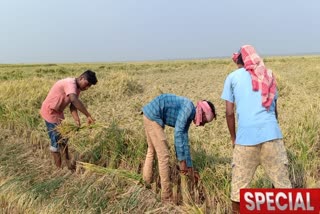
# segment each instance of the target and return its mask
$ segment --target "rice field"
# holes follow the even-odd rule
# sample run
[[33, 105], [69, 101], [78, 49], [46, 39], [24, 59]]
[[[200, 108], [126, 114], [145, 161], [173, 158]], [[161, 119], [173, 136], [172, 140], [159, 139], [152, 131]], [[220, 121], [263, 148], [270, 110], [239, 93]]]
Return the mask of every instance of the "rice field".
[[[220, 98], [226, 76], [236, 68], [231, 59], [209, 59], [205, 60], [87, 64], [70, 64], [0, 65], [0, 140], [2, 151], [0, 155], [0, 213], [230, 213], [231, 209], [229, 197], [230, 192], [232, 147], [225, 119], [225, 103]], [[276, 74], [279, 94], [278, 105], [279, 120], [290, 162], [290, 178], [295, 188], [320, 188], [320, 93], [320, 71], [319, 56], [293, 56], [289, 57], [267, 57], [264, 64]], [[140, 110], [142, 106], [161, 93], [172, 93], [190, 98], [195, 103], [202, 98], [212, 101], [216, 106], [218, 118], [204, 127], [190, 126], [189, 136], [193, 161], [202, 179], [198, 184], [192, 185], [188, 177], [178, 175], [173, 143], [173, 128], [167, 127], [166, 131], [171, 151], [171, 167], [175, 204], [165, 205], [160, 202], [159, 176], [155, 165], [154, 183], [147, 189], [143, 182], [141, 172], [147, 147]], [[44, 122], [39, 115], [40, 106], [54, 82], [65, 77], [76, 77], [88, 69], [95, 71], [99, 82], [87, 91], [81, 93], [81, 99], [97, 122], [91, 126], [85, 125], [86, 119], [81, 115], [82, 124], [80, 128], [76, 127], [67, 108], [65, 112], [66, 119], [59, 129], [62, 134], [69, 139], [70, 153], [77, 162], [77, 172], [71, 173], [66, 166], [59, 171], [53, 165], [48, 147], [49, 143]], [[251, 187], [271, 187], [271, 183], [259, 167]]]

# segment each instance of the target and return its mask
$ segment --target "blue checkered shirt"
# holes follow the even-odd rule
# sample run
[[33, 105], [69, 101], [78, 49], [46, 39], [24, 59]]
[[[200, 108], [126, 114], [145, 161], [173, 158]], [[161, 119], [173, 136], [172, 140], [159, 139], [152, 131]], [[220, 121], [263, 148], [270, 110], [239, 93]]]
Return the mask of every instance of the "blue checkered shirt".
[[178, 161], [186, 160], [187, 166], [192, 168], [192, 162], [190, 154], [190, 149], [188, 136], [188, 132], [190, 125], [193, 120], [195, 116], [195, 107], [191, 100], [184, 97], [173, 95], [175, 94], [162, 94], [154, 99], [149, 103], [142, 108], [144, 115], [149, 119], [156, 122], [164, 128], [165, 124], [166, 125], [176, 128], [174, 130], [174, 142], [176, 154]]

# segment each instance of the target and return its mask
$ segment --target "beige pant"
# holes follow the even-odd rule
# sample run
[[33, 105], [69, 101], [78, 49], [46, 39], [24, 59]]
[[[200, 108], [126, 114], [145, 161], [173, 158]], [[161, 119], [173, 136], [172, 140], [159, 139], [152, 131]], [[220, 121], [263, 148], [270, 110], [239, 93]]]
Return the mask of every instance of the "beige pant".
[[153, 160], [156, 152], [157, 155], [159, 172], [160, 176], [161, 184], [161, 197], [162, 201], [167, 201], [171, 200], [172, 194], [172, 189], [170, 179], [169, 156], [169, 151], [168, 144], [164, 130], [160, 125], [155, 122], [150, 120], [145, 116], [143, 116], [144, 120], [145, 131], [147, 139], [148, 147], [147, 153], [143, 170], [143, 178], [146, 183], [151, 183], [152, 179]]
[[281, 139], [277, 139], [253, 146], [247, 146], [235, 145], [233, 153], [232, 173], [231, 194], [231, 200], [236, 202], [240, 202], [240, 189], [244, 188], [248, 188], [251, 181], [258, 166], [258, 164], [262, 166], [272, 182], [275, 188], [291, 188], [291, 183], [289, 179], [288, 170], [288, 161], [286, 152], [283, 141]]

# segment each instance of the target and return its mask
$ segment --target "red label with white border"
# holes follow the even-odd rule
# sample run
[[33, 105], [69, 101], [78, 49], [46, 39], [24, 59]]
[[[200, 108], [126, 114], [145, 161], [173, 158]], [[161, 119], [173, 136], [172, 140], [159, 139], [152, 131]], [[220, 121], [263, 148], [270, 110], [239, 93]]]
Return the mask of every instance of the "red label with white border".
[[320, 214], [320, 189], [240, 189], [240, 214], [261, 214], [265, 213], [267, 214], [271, 213], [278, 214]]

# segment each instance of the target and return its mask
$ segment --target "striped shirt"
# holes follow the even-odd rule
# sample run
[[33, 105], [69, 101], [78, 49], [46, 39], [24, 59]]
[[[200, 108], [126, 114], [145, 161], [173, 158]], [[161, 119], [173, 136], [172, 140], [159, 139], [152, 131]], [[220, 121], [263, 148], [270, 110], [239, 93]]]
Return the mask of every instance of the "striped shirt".
[[149, 119], [156, 122], [164, 128], [165, 124], [166, 125], [176, 128], [174, 130], [174, 142], [176, 154], [178, 161], [186, 160], [187, 166], [192, 168], [192, 162], [190, 154], [190, 148], [188, 136], [188, 132], [190, 125], [194, 118], [196, 110], [194, 105], [191, 100], [184, 97], [173, 95], [175, 94], [162, 94], [151, 101], [151, 102], [144, 106], [142, 110], [145, 116]]

